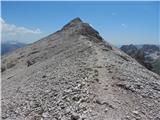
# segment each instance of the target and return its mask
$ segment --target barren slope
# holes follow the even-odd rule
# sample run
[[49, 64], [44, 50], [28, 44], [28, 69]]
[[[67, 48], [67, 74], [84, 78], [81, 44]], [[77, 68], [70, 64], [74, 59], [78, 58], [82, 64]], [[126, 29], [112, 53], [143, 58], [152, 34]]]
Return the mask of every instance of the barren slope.
[[82, 22], [78, 17], [65, 26], [59, 31], [41, 40], [21, 49], [19, 49], [7, 55], [2, 57], [2, 119], [11, 120], [160, 120], [160, 76], [157, 75], [151, 72], [139, 64], [133, 59], [124, 53], [105, 42], [103, 40], [99, 35], [100, 34], [87, 24]]

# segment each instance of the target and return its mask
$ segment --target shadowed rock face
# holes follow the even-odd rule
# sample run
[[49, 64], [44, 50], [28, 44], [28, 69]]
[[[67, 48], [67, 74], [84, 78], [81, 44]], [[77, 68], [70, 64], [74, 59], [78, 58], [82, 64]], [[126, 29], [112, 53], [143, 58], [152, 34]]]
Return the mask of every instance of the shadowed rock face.
[[86, 23], [79, 19], [81, 18], [76, 18], [67, 24], [60, 30], [32, 44], [6, 55], [2, 56], [2, 66], [3, 70], [2, 77], [2, 119], [5, 120], [120, 120], [120, 119], [124, 120], [137, 119], [146, 120], [159, 119], [160, 103], [160, 95], [159, 91], [160, 85], [160, 77], [146, 69], [126, 54], [103, 40], [99, 33]]

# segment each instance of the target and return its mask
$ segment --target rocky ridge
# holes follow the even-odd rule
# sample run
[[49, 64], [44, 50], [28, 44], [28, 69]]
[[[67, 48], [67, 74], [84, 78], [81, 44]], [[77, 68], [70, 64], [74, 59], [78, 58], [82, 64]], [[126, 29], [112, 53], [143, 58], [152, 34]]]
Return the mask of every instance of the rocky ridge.
[[148, 70], [126, 54], [103, 40], [99, 33], [86, 23], [85, 23], [79, 18], [75, 18], [60, 30], [34, 43], [23, 48], [18, 49], [10, 54], [2, 56], [2, 119], [5, 120], [160, 120], [160, 76]]

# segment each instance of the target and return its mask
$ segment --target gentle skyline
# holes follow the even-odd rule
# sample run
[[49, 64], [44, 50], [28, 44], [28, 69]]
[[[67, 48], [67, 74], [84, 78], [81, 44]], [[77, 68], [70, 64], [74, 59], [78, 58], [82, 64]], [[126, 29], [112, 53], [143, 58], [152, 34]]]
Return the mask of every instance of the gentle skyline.
[[160, 29], [159, 20], [160, 12], [159, 8], [160, 6], [160, 2], [143, 1], [143, 2], [136, 1], [134, 2], [124, 1], [126, 2], [115, 2], [117, 1], [111, 2], [107, 1], [99, 2], [61, 2], [52, 1], [48, 2], [35, 2], [31, 1], [25, 2], [26, 1], [20, 2], [5, 2], [3, 1], [1, 5], [2, 11], [1, 19], [2, 31], [2, 41], [11, 40], [17, 40], [21, 42], [26, 42], [28, 43], [36, 41], [43, 37], [44, 37], [60, 29], [68, 22], [76, 17], [80, 17], [84, 22], [87, 22], [93, 26], [101, 35], [104, 39], [112, 44], [116, 45], [129, 44], [159, 44], [159, 39], [160, 41], [159, 34], [160, 34], [159, 27]]

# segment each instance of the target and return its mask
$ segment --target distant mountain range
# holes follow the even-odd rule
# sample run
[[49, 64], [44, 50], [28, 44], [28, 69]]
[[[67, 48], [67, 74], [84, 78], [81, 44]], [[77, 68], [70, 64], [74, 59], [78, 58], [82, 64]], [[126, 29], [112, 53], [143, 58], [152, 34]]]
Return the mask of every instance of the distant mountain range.
[[132, 45], [124, 45], [120, 47], [120, 49], [129, 55], [137, 60], [137, 61], [148, 69], [158, 74], [160, 74], [160, 46], [158, 45], [151, 45], [147, 44], [143, 45], [136, 45], [130, 44]]
[[1, 43], [1, 55], [3, 55], [16, 49], [19, 48], [26, 46], [26, 45], [27, 44], [23, 43], [17, 41], [9, 40], [11, 41], [6, 41]]

